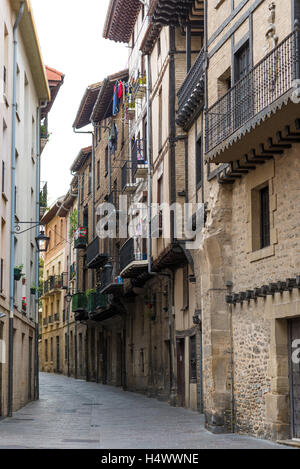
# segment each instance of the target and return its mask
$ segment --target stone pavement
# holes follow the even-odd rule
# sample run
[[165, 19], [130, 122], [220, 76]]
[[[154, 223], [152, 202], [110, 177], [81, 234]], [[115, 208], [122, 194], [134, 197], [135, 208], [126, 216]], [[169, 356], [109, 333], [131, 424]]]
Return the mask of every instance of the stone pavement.
[[285, 449], [286, 447], [262, 440], [236, 435], [212, 435], [204, 429], [204, 418], [196, 412], [180, 408], [174, 408], [165, 403], [141, 395], [123, 391], [117, 388], [79, 381], [59, 375], [40, 374], [40, 401], [33, 402], [14, 414], [13, 419], [5, 419], [0, 422], [0, 449], [11, 448], [99, 449], [202, 449], [206, 448], [255, 449]]

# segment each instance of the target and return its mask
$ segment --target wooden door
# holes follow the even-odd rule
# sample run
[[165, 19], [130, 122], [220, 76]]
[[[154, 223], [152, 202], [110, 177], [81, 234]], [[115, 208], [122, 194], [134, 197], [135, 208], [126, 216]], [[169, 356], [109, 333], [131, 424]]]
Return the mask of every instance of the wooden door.
[[178, 405], [184, 407], [185, 405], [185, 352], [184, 354], [185, 344], [184, 339], [181, 339], [177, 340], [177, 397]]
[[290, 359], [291, 367], [290, 379], [291, 401], [291, 415], [292, 433], [292, 437], [295, 438], [300, 439], [300, 341], [300, 319], [295, 319], [290, 321], [290, 349], [291, 361]]
[[[0, 350], [0, 418], [2, 415], [2, 370], [3, 370], [2, 366], [2, 362], [4, 359], [4, 357], [2, 357], [2, 350]], [[0, 321], [0, 346], [2, 349], [3, 343], [2, 345], [3, 335], [3, 325]]]
[[29, 347], [28, 354], [29, 352], [28, 361], [28, 400], [31, 401], [32, 399], [32, 363], [33, 345], [33, 341], [32, 337], [29, 337]]
[[60, 345], [59, 336], [57, 336], [56, 339], [56, 372], [59, 373], [60, 373]]

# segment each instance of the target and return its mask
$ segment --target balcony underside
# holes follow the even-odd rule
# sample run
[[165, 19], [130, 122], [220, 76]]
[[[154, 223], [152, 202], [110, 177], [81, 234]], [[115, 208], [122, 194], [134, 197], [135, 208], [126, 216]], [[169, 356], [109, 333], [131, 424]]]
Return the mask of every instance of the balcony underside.
[[108, 258], [106, 254], [102, 254], [98, 253], [88, 264], [87, 262], [87, 268], [90, 269], [96, 269], [104, 266], [105, 264], [108, 260]]
[[124, 287], [124, 285], [123, 284], [111, 283], [107, 285], [99, 292], [102, 294], [109, 295], [107, 294], [118, 295], [122, 295]]
[[173, 243], [168, 246], [159, 256], [158, 258], [153, 261], [153, 270], [158, 271], [165, 268], [183, 265], [186, 263], [187, 259], [183, 250], [177, 243]]
[[145, 260], [141, 261], [134, 261], [129, 264], [123, 270], [120, 274], [122, 278], [135, 278], [147, 271], [148, 267], [148, 260]]
[[78, 321], [83, 321], [88, 319], [88, 312], [85, 310], [81, 310], [83, 311], [79, 311], [75, 312], [75, 320]]
[[280, 98], [270, 106], [252, 118], [230, 136], [208, 153], [206, 155], [206, 163], [227, 163], [241, 161], [241, 166], [245, 161], [245, 156], [249, 160], [249, 164], [253, 163], [253, 156], [251, 159], [251, 154], [259, 155], [263, 152], [262, 145], [267, 154], [272, 154], [272, 150], [278, 149], [277, 145], [281, 146], [285, 144], [294, 143], [297, 141], [297, 136], [286, 134], [287, 129], [289, 126], [290, 132], [295, 133], [297, 121], [300, 117], [299, 104], [292, 103], [289, 98], [291, 92]]
[[97, 322], [101, 322], [121, 314], [119, 310], [115, 307], [113, 306], [111, 306], [105, 309], [100, 309], [95, 311], [91, 313], [89, 313], [89, 319]]

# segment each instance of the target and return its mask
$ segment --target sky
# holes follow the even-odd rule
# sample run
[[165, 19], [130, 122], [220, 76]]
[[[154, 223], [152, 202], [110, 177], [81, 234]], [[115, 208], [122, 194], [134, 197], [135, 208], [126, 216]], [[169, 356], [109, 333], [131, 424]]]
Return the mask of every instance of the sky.
[[105, 40], [102, 35], [109, 0], [52, 0], [48, 2], [41, 0], [31, 0], [43, 58], [45, 64], [62, 72], [66, 76], [49, 116], [49, 126], [50, 138], [42, 155], [42, 168], [41, 181], [48, 181], [48, 206], [68, 191], [71, 179], [70, 168], [81, 148], [91, 145], [91, 135], [74, 135], [72, 126], [83, 95], [87, 86], [100, 81], [109, 75], [127, 67], [128, 49], [125, 44], [117, 44], [109, 40]]

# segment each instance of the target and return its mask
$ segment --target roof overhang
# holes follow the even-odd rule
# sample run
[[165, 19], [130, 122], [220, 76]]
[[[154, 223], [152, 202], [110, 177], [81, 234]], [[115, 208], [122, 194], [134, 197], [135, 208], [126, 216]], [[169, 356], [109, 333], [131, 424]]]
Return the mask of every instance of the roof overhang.
[[46, 107], [42, 109], [41, 116], [43, 118], [47, 116], [51, 109], [53, 105], [59, 91], [64, 82], [64, 74], [54, 69], [47, 66], [46, 67], [46, 73], [48, 81], [49, 87], [50, 87], [51, 99]]
[[60, 208], [62, 203], [64, 199], [64, 197], [61, 197], [57, 199], [51, 207], [50, 210], [47, 211], [41, 220], [41, 224], [43, 225], [47, 225], [51, 220], [57, 216], [57, 213]]
[[151, 0], [150, 6], [148, 14], [151, 18], [151, 22], [162, 25], [171, 25], [180, 26], [189, 23], [195, 27], [203, 28], [204, 24], [204, 0]]
[[112, 40], [116, 42], [128, 43], [133, 32], [136, 21], [142, 4], [140, 0], [110, 0], [103, 33], [104, 38]]
[[100, 122], [107, 118], [112, 117], [113, 103], [113, 92], [116, 81], [121, 80], [127, 81], [129, 76], [129, 71], [127, 69], [112, 75], [108, 77], [103, 81], [101, 89], [99, 93], [92, 112], [91, 119], [94, 122]]
[[[31, 5], [30, 0], [24, 0], [24, 12], [19, 26], [24, 46], [26, 52], [34, 82], [37, 95], [40, 101], [51, 101], [51, 96], [44, 64], [42, 58], [41, 52]], [[20, 10], [21, 0], [10, 0], [11, 7], [16, 16]]]
[[80, 150], [80, 151], [71, 168], [71, 172], [73, 173], [77, 173], [82, 167], [91, 155], [92, 153], [92, 147], [90, 146]]
[[73, 128], [80, 129], [90, 124], [90, 120], [93, 109], [98, 96], [101, 89], [102, 83], [100, 82], [95, 84], [88, 86], [81, 101], [81, 103], [76, 116], [75, 120], [73, 124]]

